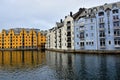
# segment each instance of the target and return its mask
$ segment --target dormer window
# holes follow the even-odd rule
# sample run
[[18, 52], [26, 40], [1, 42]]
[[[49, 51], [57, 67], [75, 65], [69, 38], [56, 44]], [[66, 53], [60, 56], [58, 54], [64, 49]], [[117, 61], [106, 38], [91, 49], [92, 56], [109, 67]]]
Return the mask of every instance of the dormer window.
[[93, 8], [93, 12], [97, 12], [97, 8]]
[[101, 6], [100, 5], [99, 10], [104, 10], [104, 8], [105, 7]]
[[99, 12], [99, 16], [104, 16], [104, 12]]
[[92, 13], [92, 9], [90, 9], [88, 10], [89, 14]]
[[117, 8], [117, 4], [113, 4], [112, 7], [113, 8]]
[[114, 14], [119, 12], [118, 9], [115, 9], [111, 12]]

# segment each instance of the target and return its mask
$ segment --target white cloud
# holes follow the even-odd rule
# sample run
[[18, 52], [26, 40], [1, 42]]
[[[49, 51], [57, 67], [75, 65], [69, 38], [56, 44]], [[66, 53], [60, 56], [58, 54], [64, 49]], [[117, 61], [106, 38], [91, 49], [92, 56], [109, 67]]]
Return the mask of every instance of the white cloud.
[[[112, 3], [113, 1], [113, 0], [104, 0], [106, 1], [100, 0], [0, 0], [0, 23], [1, 29], [6, 28], [17, 27], [33, 27], [43, 29], [48, 29], [54, 26], [56, 21], [58, 21], [62, 18], [64, 18], [64, 16], [68, 15], [70, 11], [73, 11], [75, 13], [81, 7], [91, 7], [104, 4], [104, 3], [108, 3], [108, 2]], [[115, 2], [120, 0], [114, 0], [114, 3]]]

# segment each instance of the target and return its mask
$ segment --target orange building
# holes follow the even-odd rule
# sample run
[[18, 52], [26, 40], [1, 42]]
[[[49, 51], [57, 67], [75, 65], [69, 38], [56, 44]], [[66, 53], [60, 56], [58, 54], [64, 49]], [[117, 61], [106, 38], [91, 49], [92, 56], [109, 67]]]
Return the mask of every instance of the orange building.
[[40, 48], [44, 46], [46, 42], [46, 37], [43, 35], [42, 34], [39, 29], [32, 29], [18, 28], [15, 28], [7, 30], [2, 30], [2, 32], [0, 34], [0, 48], [3, 49], [12, 49], [10, 48], [15, 49], [36, 49]]

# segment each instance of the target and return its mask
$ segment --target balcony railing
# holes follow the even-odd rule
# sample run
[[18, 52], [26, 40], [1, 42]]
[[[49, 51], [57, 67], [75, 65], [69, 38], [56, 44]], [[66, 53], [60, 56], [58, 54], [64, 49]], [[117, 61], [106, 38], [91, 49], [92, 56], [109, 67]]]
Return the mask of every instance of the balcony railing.
[[119, 48], [120, 46], [120, 45], [115, 45], [116, 48]]
[[80, 46], [81, 49], [84, 49], [86, 47], [84, 46]]
[[106, 29], [104, 27], [100, 27], [99, 29], [100, 31], [104, 31]]
[[71, 40], [67, 40], [67, 42], [71, 42]]
[[67, 34], [67, 37], [71, 37], [71, 34]]
[[83, 30], [84, 32], [84, 28], [80, 28], [81, 33]]
[[81, 40], [85, 40], [85, 38], [83, 37], [81, 38], [79, 39]]
[[114, 37], [120, 37], [120, 35], [118, 35], [114, 34]]
[[71, 28], [67, 28], [67, 31], [71, 31]]
[[120, 26], [114, 26], [114, 29], [120, 29]]
[[71, 26], [71, 23], [67, 23], [67, 26]]
[[113, 19], [113, 22], [120, 21], [117, 17], [116, 19]]
[[100, 38], [105, 38], [107, 36], [103, 35], [99, 35]]
[[99, 21], [99, 24], [104, 24], [106, 22], [104, 21]]
[[103, 45], [99, 47], [102, 49], [105, 49], [106, 47], [107, 46]]

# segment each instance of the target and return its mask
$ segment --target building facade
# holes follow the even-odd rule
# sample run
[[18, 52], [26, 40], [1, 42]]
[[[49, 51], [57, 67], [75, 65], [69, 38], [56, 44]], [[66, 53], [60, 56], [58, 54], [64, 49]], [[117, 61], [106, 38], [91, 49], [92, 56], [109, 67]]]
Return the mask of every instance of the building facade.
[[52, 49], [73, 50], [119, 50], [120, 48], [120, 2], [115, 2], [117, 3], [105, 4], [103, 5], [90, 8], [80, 8], [78, 12], [74, 14], [73, 15], [70, 11], [70, 15], [66, 16], [64, 20], [56, 23], [56, 26], [49, 30], [46, 36], [47, 37], [47, 41], [46, 48], [48, 49]]
[[18, 28], [14, 28], [12, 29], [6, 30], [2, 30], [2, 32], [0, 34], [0, 49], [37, 49], [43, 47], [45, 45], [46, 39], [44, 35], [42, 35], [39, 29], [30, 29]]
[[47, 35], [46, 36], [47, 39], [46, 44], [46, 48], [49, 49], [64, 49], [62, 50], [66, 49], [64, 50], [73, 49], [74, 49], [74, 21], [72, 16], [72, 12], [69, 14], [71, 15], [65, 16], [65, 18], [63, 22], [61, 18], [60, 22], [57, 22], [55, 26], [56, 27], [54, 27], [48, 31]]
[[75, 28], [75, 49], [80, 50], [119, 50], [120, 48], [120, 32], [119, 34], [120, 30], [120, 2], [116, 2], [118, 3], [106, 4], [104, 4], [104, 5], [91, 8], [87, 9], [86, 9], [79, 15], [79, 19], [78, 19], [74, 22], [76, 23]]

